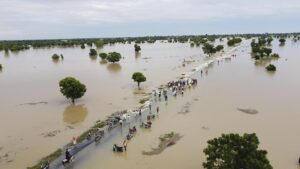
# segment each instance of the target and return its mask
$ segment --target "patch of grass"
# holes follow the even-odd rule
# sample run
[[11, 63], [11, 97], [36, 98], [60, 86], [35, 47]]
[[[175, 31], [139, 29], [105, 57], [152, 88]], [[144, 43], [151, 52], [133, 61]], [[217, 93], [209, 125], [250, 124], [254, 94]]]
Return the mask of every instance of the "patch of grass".
[[40, 162], [34, 166], [30, 167], [27, 167], [27, 169], [40, 169], [42, 164], [46, 163], [48, 161], [49, 163], [53, 161], [58, 158], [58, 157], [62, 155], [62, 149], [57, 149], [56, 151], [47, 156], [40, 160]]
[[161, 142], [163, 142], [173, 137], [175, 134], [174, 132], [171, 132], [160, 136], [159, 138]]
[[142, 104], [143, 104], [149, 100], [150, 98], [147, 97], [147, 98], [140, 99], [139, 103]]

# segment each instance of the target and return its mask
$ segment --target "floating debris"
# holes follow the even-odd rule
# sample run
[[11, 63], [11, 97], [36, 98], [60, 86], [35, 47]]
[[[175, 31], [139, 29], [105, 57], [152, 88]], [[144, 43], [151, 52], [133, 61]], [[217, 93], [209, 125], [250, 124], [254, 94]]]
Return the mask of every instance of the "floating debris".
[[48, 104], [48, 102], [42, 101], [38, 102], [31, 102], [27, 103], [19, 104], [20, 106], [25, 105], [33, 105], [44, 104]]
[[258, 114], [259, 113], [258, 110], [254, 109], [245, 109], [240, 108], [236, 109], [238, 110], [245, 113], [255, 115], [253, 114]]
[[172, 133], [165, 134], [159, 137], [160, 141], [160, 142], [157, 148], [153, 148], [149, 151], [142, 151], [142, 154], [145, 155], [156, 155], [160, 154], [167, 148], [175, 144], [184, 136], [181, 136], [181, 135], [177, 133], [171, 132]]

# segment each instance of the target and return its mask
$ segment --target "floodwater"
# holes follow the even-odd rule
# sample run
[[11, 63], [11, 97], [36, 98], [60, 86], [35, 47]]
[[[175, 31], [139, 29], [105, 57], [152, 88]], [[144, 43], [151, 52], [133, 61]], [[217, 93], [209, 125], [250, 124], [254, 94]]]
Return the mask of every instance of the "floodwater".
[[[112, 150], [113, 143], [121, 143], [124, 138], [126, 131], [117, 135], [109, 141], [97, 146], [92, 146], [77, 155], [76, 159], [71, 168], [76, 169], [86, 168], [93, 169], [102, 168], [111, 169], [115, 168], [132, 169], [137, 169], [142, 168], [149, 169], [166, 168], [179, 169], [186, 168], [193, 169], [203, 168], [202, 164], [205, 160], [205, 156], [203, 150], [207, 145], [207, 140], [220, 136], [223, 133], [256, 133], [260, 141], [260, 148], [268, 151], [268, 157], [271, 163], [274, 168], [298, 168], [298, 159], [300, 155], [300, 136], [298, 135], [300, 114], [299, 115], [300, 85], [299, 64], [300, 43], [296, 43], [288, 41], [284, 47], [279, 47], [275, 41], [273, 44], [273, 51], [279, 53], [281, 57], [279, 60], [273, 61], [277, 68], [276, 73], [269, 73], [265, 71], [264, 67], [255, 65], [249, 54], [250, 49], [249, 45], [243, 46], [236, 52], [237, 56], [230, 61], [215, 62], [213, 66], [208, 69], [208, 75], [201, 76], [199, 72], [192, 75], [199, 79], [197, 87], [186, 92], [183, 97], [180, 96], [175, 99], [171, 99], [167, 102], [163, 101], [159, 102], [160, 108], [159, 116], [153, 123], [151, 130], [145, 130], [139, 129], [137, 135], [128, 143], [127, 152], [120, 154], [114, 153]], [[150, 150], [159, 144], [159, 135], [173, 131], [180, 134], [184, 137], [174, 145], [168, 148], [159, 155], [147, 156], [141, 152]], [[238, 108], [245, 109], [256, 110], [258, 114], [249, 114], [238, 110]], [[182, 115], [182, 109], [186, 112]]]
[[[264, 66], [257, 64], [250, 58], [250, 40], [236, 51], [237, 56], [229, 61], [215, 62], [202, 77], [198, 71], [192, 76], [198, 79], [198, 87], [186, 91], [184, 95], [158, 103], [160, 107], [159, 117], [154, 121], [151, 130], [142, 130], [138, 128], [138, 133], [128, 144], [128, 152], [121, 154], [112, 153], [112, 143], [121, 143], [127, 131], [115, 135], [108, 141], [96, 146], [92, 145], [78, 154], [75, 161], [70, 168], [79, 169], [83, 168], [96, 169], [100, 167], [108, 169], [116, 168], [133, 169], [144, 168], [148, 169], [165, 168], [202, 168], [202, 163], [205, 159], [203, 150], [207, 145], [207, 140], [217, 137], [224, 133], [257, 133], [260, 140], [260, 148], [268, 151], [268, 158], [274, 168], [298, 168], [298, 159], [300, 155], [300, 136], [297, 135], [300, 116], [299, 111], [300, 90], [297, 89], [300, 85], [299, 63], [300, 43], [295, 43], [288, 40], [284, 47], [279, 47], [275, 39], [273, 46], [273, 51], [280, 54], [281, 59], [273, 61], [278, 70], [274, 73], [265, 72]], [[14, 161], [7, 163], [0, 163], [7, 168], [19, 168], [33, 164], [36, 160], [63, 145], [75, 135], [83, 131], [93, 124], [96, 120], [101, 119], [115, 111], [135, 107], [143, 94], [168, 81], [176, 79], [184, 72], [190, 71], [196, 66], [202, 64], [206, 60], [200, 48], [192, 48], [187, 44], [156, 43], [156, 44], [143, 44], [141, 56], [136, 56], [133, 50], [133, 45], [123, 45], [107, 46], [100, 50], [120, 52], [125, 58], [117, 65], [103, 64], [99, 58], [89, 58], [88, 49], [82, 50], [78, 48], [56, 49], [36, 49], [6, 56], [2, 53], [0, 58], [4, 68], [0, 76], [0, 87], [1, 93], [0, 146], [4, 146], [0, 153], [15, 152]], [[68, 75], [74, 76], [87, 85], [88, 92], [74, 107], [59, 93], [58, 81]], [[158, 155], [144, 156], [141, 152], [150, 150], [159, 144], [158, 136], [173, 131], [183, 136], [181, 140]], [[147, 77], [147, 82], [140, 85], [146, 90], [140, 91], [136, 90], [136, 86], [131, 79], [131, 74], [135, 71], [143, 71]], [[53, 63], [50, 56], [54, 53], [64, 54], [64, 62]], [[54, 137], [44, 137], [42, 133], [57, 130], [61, 131]], [[257, 110], [258, 114], [247, 114], [237, 109], [248, 109]], [[197, 61], [183, 67], [182, 63], [185, 58]], [[19, 104], [43, 101], [48, 104], [24, 105]]]
[[[116, 111], [135, 107], [139, 105], [139, 100], [143, 98], [148, 97], [147, 94], [160, 85], [177, 78], [184, 72], [190, 72], [197, 65], [201, 64], [205, 59], [202, 49], [195, 47], [191, 48], [189, 44], [156, 42], [155, 44], [141, 44], [142, 49], [141, 53], [135, 54], [133, 44], [125, 44], [107, 45], [97, 51], [100, 52], [120, 52], [124, 58], [119, 63], [111, 64], [103, 62], [99, 57], [92, 57], [88, 55], [90, 48], [82, 49], [80, 47], [74, 48], [55, 48], [33, 49], [12, 53], [8, 53], [0, 52], [0, 62], [4, 67], [0, 75], [0, 158], [0, 168], [23, 168], [34, 164], [42, 157], [47, 155], [71, 141], [72, 137], [78, 135], [93, 125], [95, 121], [105, 119], [106, 116]], [[87, 91], [83, 98], [77, 100], [75, 106], [71, 105], [70, 101], [64, 98], [59, 90], [58, 81], [67, 76], [72, 76], [78, 79], [87, 86]], [[137, 90], [137, 84], [132, 81], [131, 76], [134, 71], [141, 71], [147, 76], [147, 82], [141, 84], [142, 90]], [[52, 61], [51, 56], [55, 53], [64, 55], [64, 59], [59, 61]]]

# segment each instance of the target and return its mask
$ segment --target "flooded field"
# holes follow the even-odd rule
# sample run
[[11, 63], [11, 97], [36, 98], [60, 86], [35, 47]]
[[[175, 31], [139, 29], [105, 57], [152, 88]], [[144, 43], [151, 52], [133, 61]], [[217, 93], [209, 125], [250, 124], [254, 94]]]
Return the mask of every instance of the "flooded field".
[[[255, 65], [249, 54], [250, 48], [241, 47], [236, 53], [238, 55], [230, 61], [226, 62], [215, 63], [209, 68], [208, 75], [201, 77], [200, 73], [193, 74], [198, 80], [198, 86], [186, 92], [183, 97], [173, 98], [167, 102], [163, 101], [159, 103], [160, 107], [159, 117], [153, 123], [153, 127], [149, 130], [139, 129], [137, 135], [130, 141], [126, 152], [120, 154], [112, 152], [112, 144], [116, 143], [120, 144], [124, 138], [127, 131], [124, 131], [113, 137], [109, 142], [105, 142], [100, 146], [92, 146], [78, 155], [72, 168], [77, 169], [84, 168], [95, 169], [101, 167], [109, 169], [116, 168], [134, 169], [143, 168], [151, 169], [160, 168], [171, 168], [175, 169], [188, 168], [202, 168], [202, 163], [205, 159], [203, 150], [207, 145], [207, 140], [220, 136], [223, 133], [257, 133], [260, 140], [260, 148], [267, 150], [270, 161], [274, 168], [299, 168], [297, 163], [298, 161], [300, 145], [299, 146], [300, 138], [297, 134], [299, 121], [299, 109], [300, 91], [297, 89], [300, 84], [300, 77], [297, 72], [300, 59], [297, 54], [300, 52], [299, 43], [289, 42], [283, 47], [279, 47], [275, 42], [273, 45], [273, 51], [280, 54], [281, 58], [273, 63], [277, 66], [278, 70], [275, 74], [270, 74], [266, 72], [264, 67]], [[159, 135], [172, 131], [179, 133], [183, 136], [176, 144], [168, 148], [160, 154], [151, 156], [143, 155], [142, 151], [148, 151], [156, 147], [159, 143]], [[237, 109], [253, 110], [257, 111], [249, 111], [254, 113], [246, 113]], [[179, 113], [183, 110], [187, 110], [185, 114]]]
[[[189, 44], [171, 43], [158, 43], [152, 44], [143, 44], [141, 55], [135, 55], [132, 44], [108, 46], [97, 50], [107, 52], [116, 51], [121, 53], [124, 57], [119, 64], [103, 64], [99, 57], [93, 58], [88, 56], [89, 49], [72, 48], [36, 49], [8, 54], [0, 53], [0, 61], [5, 66], [0, 75], [0, 105], [1, 109], [0, 130], [0, 156], [9, 155], [0, 161], [0, 168], [22, 168], [33, 164], [40, 158], [60, 147], [93, 124], [96, 120], [104, 118], [115, 111], [136, 107], [140, 99], [160, 85], [177, 78], [183, 73], [192, 71], [192, 69], [208, 60], [204, 55], [201, 48], [191, 48]], [[297, 134], [299, 114], [300, 87], [300, 77], [298, 70], [300, 43], [295, 43], [288, 40], [285, 46], [281, 47], [274, 40], [273, 47], [273, 52], [280, 53], [281, 59], [273, 61], [278, 70], [272, 74], [265, 71], [265, 67], [254, 63], [250, 56], [250, 41], [245, 42], [236, 52], [237, 57], [219, 63], [215, 62], [208, 70], [208, 74], [201, 76], [199, 71], [192, 76], [198, 79], [198, 86], [188, 91], [182, 96], [158, 103], [160, 107], [159, 117], [153, 122], [153, 127], [149, 130], [138, 130], [137, 135], [128, 143], [128, 152], [121, 154], [112, 153], [112, 145], [122, 141], [126, 131], [115, 135], [109, 140], [96, 147], [92, 145], [76, 156], [76, 161], [70, 168], [104, 168], [108, 169], [117, 168], [133, 169], [142, 168], [152, 169], [157, 168], [202, 168], [202, 163], [205, 159], [203, 149], [207, 146], [206, 141], [225, 133], [233, 133], [256, 132], [261, 142], [261, 148], [268, 150], [268, 157], [274, 168], [297, 168], [297, 160], [299, 156], [300, 138]], [[87, 86], [87, 94], [73, 106], [59, 92], [58, 81], [66, 76], [74, 76]], [[159, 144], [159, 135], [173, 131], [180, 134], [182, 138], [174, 145], [157, 155], [146, 156], [141, 153], [150, 150]], [[147, 77], [147, 82], [141, 84], [143, 91], [137, 90], [137, 86], [131, 79], [131, 74], [136, 71], [142, 71]], [[57, 63], [52, 61], [51, 57], [53, 53], [64, 54], [64, 60]]]
[[[141, 44], [142, 51], [139, 55], [134, 52], [133, 44], [125, 44], [108, 45], [101, 49], [96, 49], [100, 52], [109, 52], [116, 51], [121, 53], [124, 58], [117, 64], [102, 63], [100, 57], [89, 57], [89, 48], [84, 49], [76, 48], [60, 48], [32, 49], [15, 53], [0, 53], [0, 60], [4, 67], [0, 75], [0, 105], [1, 109], [0, 128], [0, 156], [7, 156], [1, 159], [0, 166], [5, 166], [5, 168], [20, 168], [34, 164], [39, 159], [65, 144], [69, 141], [92, 125], [95, 121], [103, 119], [108, 115], [118, 110], [122, 110], [135, 107], [139, 105], [139, 100], [146, 97], [151, 90], [168, 81], [176, 78], [185, 72], [191, 71], [193, 67], [202, 63], [205, 58], [201, 48], [191, 48], [189, 44], [174, 43], [174, 44], [158, 42], [154, 44]], [[78, 79], [87, 86], [87, 92], [83, 98], [78, 100], [74, 106], [60, 94], [58, 85], [58, 81], [67, 76], [73, 76]], [[141, 71], [147, 76], [147, 82], [141, 84], [143, 90], [137, 90], [137, 84], [132, 81], [131, 76], [134, 71]], [[54, 53], [63, 54], [65, 60], [58, 62], [53, 62], [51, 57]]]

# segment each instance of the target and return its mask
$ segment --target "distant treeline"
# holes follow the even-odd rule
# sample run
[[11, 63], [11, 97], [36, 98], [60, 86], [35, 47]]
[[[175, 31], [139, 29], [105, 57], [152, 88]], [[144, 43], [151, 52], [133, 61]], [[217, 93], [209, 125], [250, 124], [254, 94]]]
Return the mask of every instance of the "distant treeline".
[[153, 43], [157, 41], [163, 41], [161, 40], [167, 41], [171, 43], [181, 42], [180, 43], [190, 42], [194, 45], [198, 46], [205, 43], [209, 41], [213, 42], [216, 39], [222, 39], [224, 38], [231, 39], [235, 37], [239, 37], [248, 39], [254, 37], [271, 36], [277, 38], [285, 38], [292, 37], [298, 40], [300, 36], [300, 33], [276, 33], [270, 34], [266, 33], [264, 34], [243, 34], [221, 35], [194, 35], [172, 36], [153, 36], [137, 37], [103, 38], [95, 38], [73, 39], [67, 39], [35, 40], [9, 40], [11, 41], [6, 40], [0, 41], [0, 51], [4, 50], [8, 52], [9, 51], [17, 51], [24, 50], [32, 48], [38, 48], [61, 47], [72, 47], [81, 46], [83, 49], [86, 45], [91, 47], [94, 45], [100, 47], [106, 44], [124, 43], [129, 43], [129, 44], [133, 42], [137, 44], [142, 43]]

